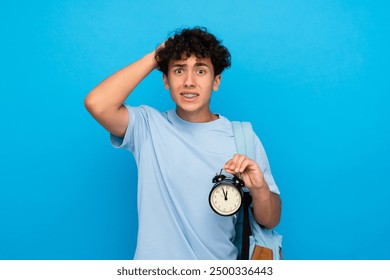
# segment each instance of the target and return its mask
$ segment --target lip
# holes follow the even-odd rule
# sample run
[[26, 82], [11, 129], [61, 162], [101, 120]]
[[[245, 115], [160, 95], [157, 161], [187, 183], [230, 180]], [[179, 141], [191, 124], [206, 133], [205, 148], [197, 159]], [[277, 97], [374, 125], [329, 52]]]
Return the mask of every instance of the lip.
[[[192, 101], [196, 99], [200, 96], [199, 93], [193, 92], [181, 92], [180, 94], [183, 99], [188, 101]], [[187, 96], [185, 95], [194, 95], [192, 96]]]

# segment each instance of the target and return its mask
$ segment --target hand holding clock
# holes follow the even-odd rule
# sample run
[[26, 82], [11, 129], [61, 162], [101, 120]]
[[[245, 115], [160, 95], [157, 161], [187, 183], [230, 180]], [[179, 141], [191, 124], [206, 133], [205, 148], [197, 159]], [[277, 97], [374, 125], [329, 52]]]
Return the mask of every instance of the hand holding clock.
[[281, 208], [281, 201], [279, 195], [271, 192], [264, 178], [263, 173], [256, 162], [244, 155], [239, 154], [235, 154], [232, 159], [226, 162], [224, 168], [226, 172], [234, 174], [240, 173], [245, 185], [250, 191], [252, 195], [253, 213], [257, 222], [262, 225], [268, 228], [273, 228], [280, 222]]
[[226, 162], [224, 166], [225, 171], [232, 174], [240, 174], [241, 178], [244, 182], [246, 187], [252, 192], [266, 188], [267, 188], [267, 184], [265, 180], [262, 172], [260, 168], [257, 163], [248, 157], [244, 155], [239, 154], [235, 154], [232, 159]]
[[222, 174], [217, 175], [213, 180], [215, 184], [210, 192], [209, 201], [211, 208], [218, 214], [224, 216], [229, 216], [235, 214], [240, 208], [242, 204], [242, 191], [241, 187], [244, 185], [250, 190], [252, 197], [253, 213], [255, 218], [258, 223], [268, 228], [273, 228], [279, 223], [281, 211], [281, 204], [280, 197], [276, 194], [271, 192], [266, 182], [262, 171], [256, 162], [244, 155], [239, 154], [235, 154], [232, 159], [228, 160], [224, 166], [225, 171], [234, 175], [233, 179], [228, 179]]

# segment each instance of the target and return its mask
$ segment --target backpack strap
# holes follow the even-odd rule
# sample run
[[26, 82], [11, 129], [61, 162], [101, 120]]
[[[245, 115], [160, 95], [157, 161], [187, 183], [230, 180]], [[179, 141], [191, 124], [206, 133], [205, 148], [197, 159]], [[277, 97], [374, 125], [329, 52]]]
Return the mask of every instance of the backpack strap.
[[247, 156], [252, 159], [254, 159], [255, 155], [255, 149], [254, 134], [251, 123], [249, 122], [243, 122], [233, 121], [232, 124], [237, 151], [239, 154], [243, 154]]
[[[254, 243], [260, 247], [264, 247], [267, 249], [271, 249], [273, 254], [273, 259], [281, 259], [282, 236], [276, 232], [262, 227], [255, 220], [251, 212], [251, 198], [252, 198], [248, 189], [244, 187], [244, 200], [242, 209], [239, 211], [235, 227], [236, 231], [236, 237], [233, 243], [238, 249], [238, 259], [249, 259], [253, 254], [252, 246], [250, 246], [250, 239], [253, 239]], [[255, 134], [250, 123], [246, 122], [232, 122], [232, 126], [236, 145], [237, 152], [240, 154], [244, 154], [255, 161], [255, 147], [256, 139]], [[253, 259], [270, 259], [262, 257]], [[264, 155], [265, 157], [265, 153], [263, 149]]]
[[[247, 122], [240, 122], [234, 121], [232, 123], [233, 131], [236, 145], [237, 153], [245, 155], [254, 160], [255, 153], [255, 149], [254, 134], [251, 123]], [[248, 213], [252, 198], [248, 190], [245, 187], [244, 192], [243, 214], [243, 218], [242, 225], [243, 223], [242, 234], [242, 238], [240, 258], [244, 260], [249, 260], [249, 249], [250, 247], [249, 236], [252, 235], [249, 218], [249, 213]]]

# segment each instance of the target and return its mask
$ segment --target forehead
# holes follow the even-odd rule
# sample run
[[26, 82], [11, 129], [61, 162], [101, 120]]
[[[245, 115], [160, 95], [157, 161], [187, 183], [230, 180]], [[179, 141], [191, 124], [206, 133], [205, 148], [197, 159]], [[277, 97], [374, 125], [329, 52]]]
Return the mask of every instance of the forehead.
[[206, 66], [212, 69], [213, 67], [211, 60], [209, 57], [203, 58], [199, 58], [194, 55], [192, 55], [188, 57], [182, 56], [182, 58], [178, 60], [172, 59], [169, 62], [168, 67], [182, 66], [186, 67], [185, 66], [191, 67], [192, 66], [202, 66], [200, 65]]

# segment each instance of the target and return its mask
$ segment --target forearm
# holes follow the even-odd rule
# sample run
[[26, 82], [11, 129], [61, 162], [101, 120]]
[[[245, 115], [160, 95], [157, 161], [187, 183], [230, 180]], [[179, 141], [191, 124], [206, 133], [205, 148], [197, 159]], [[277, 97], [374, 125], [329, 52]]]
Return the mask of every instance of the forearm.
[[281, 213], [281, 201], [279, 195], [272, 193], [269, 189], [267, 185], [262, 188], [252, 189], [251, 192], [252, 197], [253, 213], [256, 220], [259, 224], [267, 228], [271, 229], [275, 227], [279, 224]]
[[156, 67], [155, 52], [153, 51], [137, 61], [113, 74], [103, 81], [90, 92], [85, 99], [84, 102], [86, 108], [97, 121], [111, 133], [119, 137], [123, 137], [129, 122], [129, 116], [127, 111], [123, 104], [126, 99], [142, 80]]
[[103, 81], [90, 92], [85, 99], [85, 104], [88, 110], [96, 117], [107, 112], [112, 111], [119, 110], [126, 99], [141, 81], [156, 67], [155, 53], [154, 51], [128, 66], [125, 67], [107, 78]]

